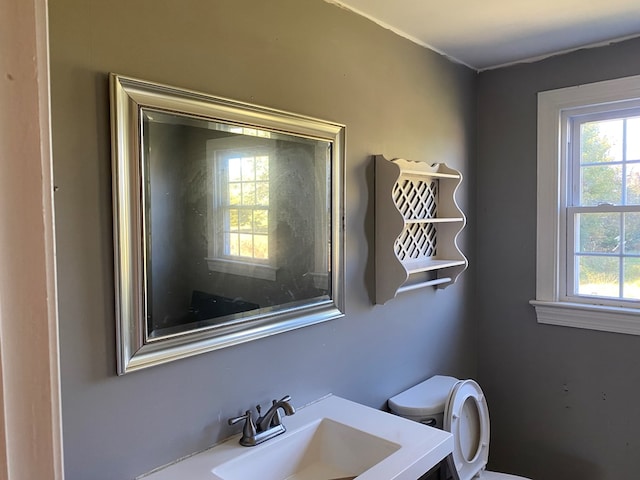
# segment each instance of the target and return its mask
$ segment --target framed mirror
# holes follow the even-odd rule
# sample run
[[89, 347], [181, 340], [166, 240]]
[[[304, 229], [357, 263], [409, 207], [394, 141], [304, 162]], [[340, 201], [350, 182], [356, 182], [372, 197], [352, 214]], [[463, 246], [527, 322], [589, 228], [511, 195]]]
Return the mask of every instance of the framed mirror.
[[341, 317], [344, 313], [343, 249], [344, 197], [344, 126], [307, 117], [113, 74], [110, 80], [118, 370], [120, 374]]

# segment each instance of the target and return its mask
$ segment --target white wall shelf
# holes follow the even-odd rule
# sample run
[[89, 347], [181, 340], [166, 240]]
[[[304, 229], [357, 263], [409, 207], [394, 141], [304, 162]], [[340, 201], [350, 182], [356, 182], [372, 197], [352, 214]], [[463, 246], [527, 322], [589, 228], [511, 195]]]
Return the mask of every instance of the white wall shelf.
[[440, 260], [428, 258], [426, 259], [421, 259], [407, 260], [402, 262], [405, 268], [409, 274], [424, 272], [462, 265], [466, 265], [466, 261], [456, 260]]
[[455, 282], [458, 276], [467, 268], [468, 261], [457, 246], [457, 237], [466, 224], [466, 219], [456, 202], [455, 193], [462, 180], [461, 173], [441, 163], [432, 165], [426, 163], [400, 159], [388, 160], [381, 155], [375, 155], [375, 183], [376, 289], [376, 303], [383, 304], [401, 292], [429, 286], [443, 288]]
[[415, 223], [433, 223], [456, 222], [464, 222], [464, 217], [456, 217], [454, 218], [435, 218], [413, 219], [405, 219], [405, 222], [407, 225]]

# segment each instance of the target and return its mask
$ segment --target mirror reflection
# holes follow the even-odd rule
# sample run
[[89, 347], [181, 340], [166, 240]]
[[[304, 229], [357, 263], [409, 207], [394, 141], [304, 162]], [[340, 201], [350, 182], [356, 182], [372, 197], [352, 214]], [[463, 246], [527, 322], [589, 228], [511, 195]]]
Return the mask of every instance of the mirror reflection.
[[219, 122], [142, 107], [142, 170], [145, 188], [143, 202], [146, 246], [147, 334], [150, 339], [213, 326], [241, 321], [250, 316], [294, 307], [298, 304], [327, 300], [330, 296], [330, 272], [331, 142], [229, 123]]

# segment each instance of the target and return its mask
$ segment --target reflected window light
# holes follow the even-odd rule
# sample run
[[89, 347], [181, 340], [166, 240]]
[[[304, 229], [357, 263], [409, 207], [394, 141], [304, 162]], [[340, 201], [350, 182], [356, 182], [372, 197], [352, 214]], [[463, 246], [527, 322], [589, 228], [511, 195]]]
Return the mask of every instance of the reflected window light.
[[220, 243], [221, 249], [217, 256], [224, 257], [234, 257], [239, 260], [264, 262], [269, 260], [269, 196], [270, 192], [269, 181], [269, 155], [248, 156], [242, 155], [227, 154], [217, 159], [217, 169], [221, 182], [218, 203], [223, 218], [221, 231], [222, 239]]
[[216, 123], [216, 130], [222, 130], [227, 131], [231, 133], [242, 135], [264, 138], [271, 138], [271, 132], [264, 130], [249, 127], [235, 126], [223, 124], [219, 126]]

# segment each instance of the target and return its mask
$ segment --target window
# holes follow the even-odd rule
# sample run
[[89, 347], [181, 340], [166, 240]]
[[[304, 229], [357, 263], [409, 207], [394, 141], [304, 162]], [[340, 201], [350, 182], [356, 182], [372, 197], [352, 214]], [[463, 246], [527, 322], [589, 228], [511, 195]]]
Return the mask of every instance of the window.
[[269, 258], [269, 156], [265, 154], [257, 154], [250, 156], [242, 152], [234, 152], [223, 155], [217, 159], [217, 176], [220, 180], [218, 204], [222, 240], [219, 245], [220, 249], [217, 256], [237, 260], [241, 260], [257, 263], [267, 263]]
[[568, 165], [570, 184], [567, 212], [567, 295], [586, 302], [635, 307], [640, 296], [640, 109], [608, 111], [604, 113], [569, 117], [569, 138]]
[[540, 93], [538, 99], [538, 221], [536, 300], [532, 300], [539, 322], [626, 333], [640, 334], [640, 76], [602, 82]]
[[229, 149], [219, 148], [223, 142], [215, 140], [209, 142], [209, 160], [211, 164], [211, 181], [215, 183], [213, 192], [209, 238], [213, 239], [209, 247], [208, 265], [210, 270], [270, 280], [275, 280], [275, 272], [274, 246], [270, 240], [271, 226], [273, 215], [270, 186], [272, 171], [272, 158], [271, 149], [266, 147], [251, 147], [239, 149]]

